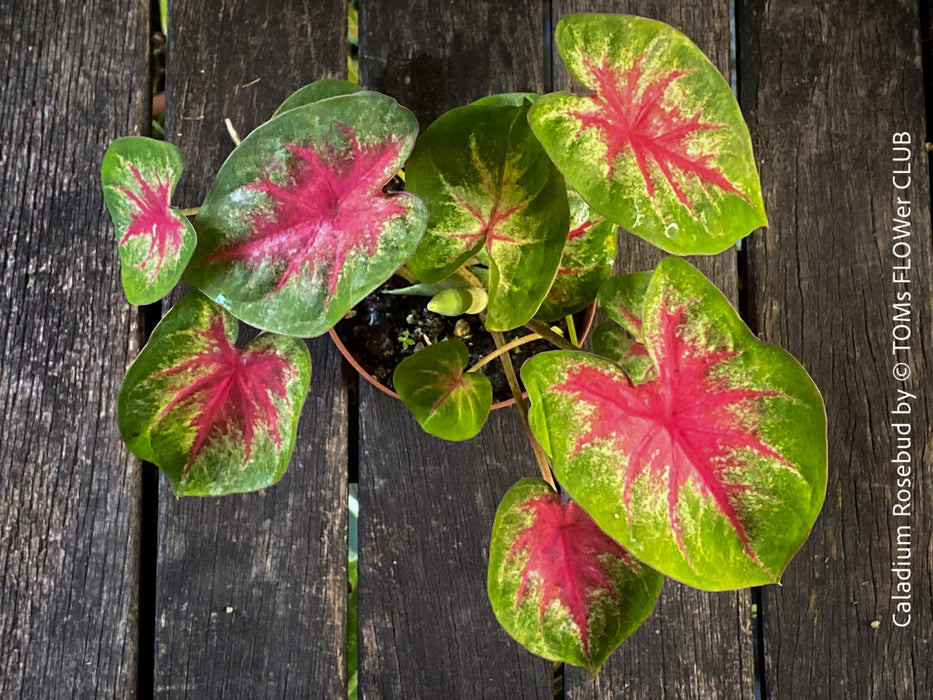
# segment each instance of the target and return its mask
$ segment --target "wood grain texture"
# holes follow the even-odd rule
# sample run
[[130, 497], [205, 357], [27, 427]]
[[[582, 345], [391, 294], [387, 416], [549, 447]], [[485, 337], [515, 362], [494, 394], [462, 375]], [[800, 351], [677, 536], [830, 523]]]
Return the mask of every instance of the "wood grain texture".
[[[288, 472], [277, 485], [258, 493], [214, 499], [174, 499], [166, 480], [160, 483], [155, 679], [156, 697], [338, 697], [346, 693], [345, 650], [345, 608], [347, 588], [347, 404], [338, 355], [326, 337], [311, 341], [312, 385], [299, 425], [298, 439]], [[242, 137], [267, 119], [288, 93], [315, 79], [345, 75], [346, 8], [343, 2], [276, 0], [268, 2], [175, 2], [170, 9], [167, 87], [167, 136], [185, 154], [186, 172], [175, 199], [187, 205], [198, 205], [232, 145], [222, 120], [229, 117]]]
[[[486, 595], [489, 538], [497, 505], [508, 488], [521, 477], [538, 475], [532, 454], [514, 408], [495, 412], [479, 436], [464, 443], [448, 443], [424, 434], [403, 406], [361, 382], [360, 401], [360, 687], [363, 698], [549, 698], [552, 665], [524, 651], [498, 624]], [[360, 72], [363, 85], [388, 92], [417, 113], [423, 129], [440, 113], [492, 92], [542, 89], [543, 60], [541, 3], [528, 0], [506, 3], [471, 0], [463, 3], [413, 2], [363, 2], [360, 9]]]
[[[784, 346], [802, 362], [824, 394], [828, 412], [830, 472], [827, 500], [813, 533], [785, 573], [783, 588], [766, 588], [765, 645], [770, 698], [920, 698], [933, 696], [931, 595], [933, 511], [933, 456], [929, 447], [932, 375], [930, 300], [933, 296], [927, 156], [924, 151], [925, 124], [917, 4], [912, 2], [844, 2], [776, 3], [755, 1], [739, 3], [738, 15], [740, 93], [762, 168], [765, 201], [769, 204], [772, 230], [749, 245], [750, 310], [762, 338]], [[913, 622], [901, 630], [892, 624], [895, 577], [890, 571], [900, 519], [891, 517], [898, 476], [890, 460], [896, 456], [892, 414], [898, 387], [919, 395], [913, 403], [912, 546]], [[911, 353], [892, 356], [892, 303], [899, 286], [892, 282], [892, 224], [898, 192], [892, 185], [892, 133], [909, 131], [913, 145], [913, 185], [900, 194], [912, 200]], [[904, 386], [892, 379], [892, 365], [899, 359], [909, 361], [914, 374]]]
[[148, 128], [148, 8], [137, 2], [21, 2], [0, 4], [0, 190], [4, 195], [0, 214], [0, 428], [0, 697], [125, 697], [135, 692], [140, 468], [121, 445], [116, 422], [116, 398], [126, 366], [138, 348], [136, 313], [123, 297], [114, 234], [100, 190], [100, 162], [110, 140]]
[[[645, 697], [658, 698], [727, 698], [753, 697], [754, 673], [750, 593], [746, 591], [718, 593], [702, 592], [667, 579], [655, 611], [649, 620], [611, 656], [595, 681], [580, 669], [567, 668], [566, 680], [567, 698]], [[730, 30], [729, 3], [723, 0], [686, 2], [675, 5], [661, 0], [554, 0], [552, 14], [554, 26], [561, 17], [576, 11], [634, 14], [665, 22], [687, 34], [727, 77], [730, 70]], [[621, 230], [615, 273], [622, 274], [653, 268], [667, 254], [635, 236]], [[738, 296], [735, 248], [715, 256], [688, 258], [736, 304]], [[582, 90], [578, 84], [573, 87], [555, 47], [553, 55], [554, 90]], [[767, 234], [759, 231], [751, 237]]]
[[541, 92], [543, 87], [544, 56], [541, 35], [544, 19], [542, 3], [529, 0], [498, 2], [491, 0], [466, 0], [459, 2], [435, 2], [396, 0], [360, 0], [360, 82], [367, 87], [396, 97], [418, 117], [422, 130], [444, 112], [492, 93], [519, 91]]

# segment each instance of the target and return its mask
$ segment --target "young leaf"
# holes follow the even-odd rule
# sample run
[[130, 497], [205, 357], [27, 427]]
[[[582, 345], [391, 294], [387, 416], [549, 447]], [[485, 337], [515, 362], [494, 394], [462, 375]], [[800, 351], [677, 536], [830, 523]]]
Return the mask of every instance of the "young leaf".
[[458, 340], [446, 340], [428, 346], [399, 363], [393, 374], [393, 383], [400, 397], [424, 430], [430, 434], [452, 441], [468, 440], [478, 433], [486, 421], [492, 402], [492, 387], [488, 377], [478, 372], [464, 372], [469, 360], [469, 352], [465, 344]]
[[643, 331], [642, 322], [644, 302], [654, 271], [636, 273], [613, 277], [605, 281], [598, 290], [597, 298], [599, 311], [629, 333], [636, 341], [643, 341]]
[[612, 322], [605, 322], [598, 325], [593, 332], [593, 352], [614, 362], [619, 365], [634, 384], [639, 384], [644, 382], [653, 368], [653, 363], [644, 344], [636, 340], [618, 325]]
[[597, 356], [576, 352], [545, 353], [526, 362], [521, 373], [532, 402], [530, 421], [536, 435], [553, 459], [558, 480], [604, 530], [653, 568], [695, 587], [718, 590], [775, 582], [808, 534], [822, 505], [826, 486], [827, 455], [825, 414], [820, 394], [800, 365], [784, 350], [758, 342], [719, 291], [686, 261], [669, 257], [658, 266], [646, 294], [643, 309], [643, 339], [654, 366], [648, 381], [635, 385], [617, 365]]
[[497, 103], [465, 106], [448, 112], [431, 125], [420, 138], [405, 169], [407, 189], [423, 197], [431, 214], [428, 231], [407, 265], [425, 283], [445, 278], [484, 247], [490, 259], [489, 305], [486, 326], [493, 330], [510, 330], [530, 320], [549, 289], [556, 272], [569, 227], [569, 214], [563, 179], [527, 126], [527, 105], [514, 106]]
[[571, 74], [593, 92], [583, 97], [552, 93], [537, 100], [528, 117], [536, 136], [569, 182], [597, 211], [664, 250], [679, 254], [709, 254], [721, 252], [757, 227], [767, 224], [748, 130], [728, 82], [688, 38], [665, 24], [637, 17], [579, 14], [563, 17], [556, 27], [556, 45]]
[[101, 176], [104, 199], [114, 223], [121, 265], [122, 282], [128, 301], [138, 305], [152, 303], [162, 298], [175, 286], [195, 249], [196, 235], [193, 226], [179, 210], [171, 207], [171, 196], [182, 171], [181, 152], [171, 144], [143, 137], [123, 137], [112, 142], [102, 161]]
[[303, 341], [264, 333], [242, 350], [236, 347], [237, 322], [231, 315], [195, 291], [180, 301], [156, 327], [150, 339], [130, 369], [119, 394], [118, 417], [121, 435], [132, 453], [159, 466], [169, 478], [175, 495], [217, 495], [254, 490], [274, 484], [285, 473], [295, 441], [297, 424], [310, 381], [310, 356]]
[[299, 89], [291, 94], [273, 114], [273, 118], [285, 112], [298, 107], [332, 97], [355, 93], [363, 90], [358, 85], [348, 81], [335, 79], [325, 79], [314, 82]]
[[660, 591], [662, 576], [640, 563], [600, 529], [574, 501], [565, 503], [542, 479], [524, 479], [509, 489], [497, 510], [490, 547], [488, 594], [495, 613], [501, 624], [519, 643], [538, 655], [584, 667], [594, 674], [612, 651], [644, 621], [653, 609]]
[[185, 277], [237, 317], [257, 327], [289, 335], [316, 336], [330, 329], [353, 305], [385, 281], [412, 252], [423, 232], [428, 215], [422, 202], [411, 193], [384, 193], [382, 188], [398, 171], [413, 145], [418, 127], [414, 116], [387, 96], [363, 92], [326, 99], [292, 109], [258, 127], [238, 146], [223, 165], [200, 210], [197, 225], [200, 242]]
[[569, 234], [553, 284], [535, 317], [546, 322], [553, 322], [583, 309], [592, 302], [601, 284], [609, 277], [617, 248], [616, 224], [591, 211], [583, 199], [574, 190], [568, 190], [571, 220]]

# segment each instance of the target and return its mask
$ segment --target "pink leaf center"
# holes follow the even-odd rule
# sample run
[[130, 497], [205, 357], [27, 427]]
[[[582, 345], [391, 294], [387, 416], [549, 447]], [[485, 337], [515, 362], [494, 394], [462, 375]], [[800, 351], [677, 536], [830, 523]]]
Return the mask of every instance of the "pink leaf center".
[[117, 189], [131, 201], [133, 210], [131, 222], [118, 244], [122, 246], [135, 237], [142, 236], [148, 238], [149, 248], [145, 258], [135, 268], [144, 270], [155, 255], [156, 263], [148, 275], [150, 283], [155, 279], [167, 255], [176, 255], [182, 246], [181, 233], [184, 229], [184, 223], [174, 216], [170, 204], [170, 182], [156, 175], [153, 184], [146, 180], [134, 165], [128, 164], [129, 169], [138, 184], [138, 192], [127, 188]]
[[711, 154], [697, 152], [693, 141], [700, 132], [724, 129], [727, 125], [704, 122], [698, 109], [693, 115], [687, 115], [676, 105], [665, 101], [668, 90], [674, 82], [688, 72], [684, 70], [672, 71], [653, 80], [644, 80], [647, 51], [635, 59], [631, 69], [621, 70], [612, 66], [606, 57], [600, 65], [585, 64], [594, 85], [592, 96], [585, 98], [586, 107], [571, 114], [581, 122], [581, 130], [596, 129], [606, 147], [605, 158], [612, 178], [617, 156], [627, 154], [634, 157], [651, 198], [655, 198], [655, 180], [660, 173], [682, 204], [694, 214], [694, 205], [682, 188], [680, 181], [693, 176], [702, 187], [711, 184], [749, 200], [724, 175], [716, 165]]
[[386, 175], [400, 156], [401, 145], [394, 141], [372, 145], [361, 144], [351, 128], [341, 125], [349, 143], [348, 151], [341, 153], [337, 149], [285, 144], [292, 157], [283, 175], [273, 182], [272, 178], [245, 186], [246, 190], [264, 193], [272, 207], [251, 215], [251, 234], [210, 255], [206, 261], [238, 261], [255, 268], [270, 262], [279, 276], [273, 292], [277, 292], [296, 277], [311, 277], [318, 271], [327, 277], [328, 298], [334, 295], [342, 268], [351, 252], [357, 251], [371, 257], [375, 253], [381, 235], [392, 219], [405, 216], [408, 211], [399, 196], [383, 193], [382, 188], [388, 180]]
[[275, 396], [288, 402], [287, 383], [293, 373], [286, 360], [267, 348], [255, 350], [240, 350], [231, 344], [225, 332], [222, 318], [214, 317], [207, 331], [194, 331], [205, 339], [207, 347], [198, 355], [152, 376], [157, 377], [178, 377], [179, 381], [171, 398], [156, 417], [157, 422], [177, 407], [190, 404], [197, 408], [188, 426], [196, 431], [182, 479], [186, 478], [193, 464], [208, 442], [224, 436], [241, 440], [244, 447], [244, 466], [248, 462], [256, 433], [261, 430], [266, 432], [278, 450], [282, 447], [279, 426], [279, 412], [273, 400]]
[[658, 337], [650, 339], [655, 361], [655, 378], [635, 387], [624, 375], [586, 365], [575, 366], [556, 390], [574, 395], [574, 401], [585, 404], [591, 411], [587, 417], [588, 430], [575, 441], [574, 454], [600, 440], [628, 456], [620, 468], [624, 474], [623, 503], [631, 516], [631, 489], [636, 478], [644, 474], [656, 488], [666, 490], [669, 523], [685, 560], [692, 565], [684, 540], [677, 509], [682, 492], [690, 485], [711, 500], [734, 529], [750, 559], [767, 572], [754, 551], [735, 505], [735, 494], [750, 490], [749, 486], [734, 482], [735, 472], [747, 466], [750, 455], [768, 457], [787, 465], [786, 460], [757, 434], [762, 399], [781, 395], [776, 392], [729, 386], [728, 380], [713, 374], [714, 367], [738, 354], [734, 351], [706, 348], [682, 336], [686, 307], [669, 308], [664, 305]]
[[534, 595], [539, 598], [539, 620], [555, 600], [566, 609], [579, 630], [583, 648], [587, 653], [590, 632], [588, 606], [603, 592], [614, 600], [617, 594], [603, 558], [607, 555], [622, 561], [637, 572], [639, 566], [624, 549], [604, 533], [576, 503], [572, 502], [562, 505], [558, 494], [538, 497], [523, 504], [523, 508], [534, 516], [531, 525], [518, 536], [509, 551], [508, 558], [522, 557], [524, 561], [521, 581], [516, 597], [516, 610], [529, 593], [529, 584], [534, 581]]

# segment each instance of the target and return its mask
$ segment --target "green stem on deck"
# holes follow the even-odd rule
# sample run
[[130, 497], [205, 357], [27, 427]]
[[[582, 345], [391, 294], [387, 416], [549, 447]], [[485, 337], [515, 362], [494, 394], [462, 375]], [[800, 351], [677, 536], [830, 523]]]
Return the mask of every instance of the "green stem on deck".
[[[524, 427], [537, 461], [542, 477], [556, 493], [557, 488], [546, 454], [535, 438], [528, 421], [528, 410], [509, 354], [506, 352], [500, 355], [500, 359]], [[502, 333], [497, 331], [489, 331], [498, 349], [506, 345]]]

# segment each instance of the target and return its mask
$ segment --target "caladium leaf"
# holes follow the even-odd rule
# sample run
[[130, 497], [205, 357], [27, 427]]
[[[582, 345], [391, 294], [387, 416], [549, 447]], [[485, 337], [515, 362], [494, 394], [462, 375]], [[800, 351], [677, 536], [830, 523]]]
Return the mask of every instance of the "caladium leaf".
[[492, 387], [488, 377], [478, 372], [465, 372], [469, 359], [469, 350], [463, 342], [451, 339], [433, 344], [402, 360], [393, 373], [393, 384], [400, 397], [424, 430], [430, 434], [452, 441], [466, 440], [475, 436], [485, 423], [492, 403]]
[[528, 117], [537, 137], [571, 185], [600, 213], [666, 251], [679, 254], [718, 254], [757, 227], [767, 225], [749, 133], [728, 82], [688, 38], [665, 24], [637, 17], [582, 14], [563, 17], [556, 27], [556, 45], [571, 74], [593, 92], [585, 97], [554, 93], [538, 99]]
[[597, 298], [599, 311], [629, 333], [636, 341], [643, 341], [642, 317], [645, 297], [654, 274], [653, 270], [613, 277], [605, 281], [598, 290]]
[[509, 490], [497, 509], [490, 548], [488, 591], [494, 612], [502, 625], [519, 643], [538, 655], [584, 667], [594, 674], [612, 651], [644, 621], [653, 609], [661, 588], [662, 576], [639, 562], [600, 529], [574, 501], [565, 503], [542, 479], [523, 479]]
[[645, 296], [642, 319], [644, 343], [654, 365], [652, 377], [637, 386], [617, 365], [594, 355], [575, 352], [542, 353], [523, 364], [522, 377], [532, 402], [530, 421], [536, 436], [553, 459], [558, 480], [603, 529], [644, 562], [671, 577], [700, 588], [719, 590], [776, 582], [813, 525], [825, 495], [827, 459], [825, 411], [818, 391], [800, 365], [783, 350], [757, 341], [722, 294], [694, 268], [681, 259], [668, 258], [658, 266]]
[[275, 117], [291, 109], [332, 97], [360, 92], [362, 88], [358, 85], [345, 80], [333, 79], [325, 79], [314, 82], [299, 89], [291, 94], [272, 115]]
[[365, 92], [326, 99], [292, 109], [258, 127], [238, 146], [223, 165], [202, 206], [197, 221], [199, 244], [185, 277], [236, 316], [254, 326], [288, 335], [317, 336], [332, 327], [353, 305], [389, 278], [417, 246], [428, 217], [423, 203], [409, 192], [383, 193], [383, 186], [395, 175], [412, 148], [418, 129], [414, 116], [387, 96]]
[[472, 105], [494, 105], [520, 107], [527, 101], [533, 103], [540, 96], [536, 93], [520, 92], [515, 92], [511, 93], [502, 93], [485, 96], [473, 102]]
[[571, 219], [569, 234], [553, 284], [535, 317], [549, 323], [581, 310], [592, 302], [600, 286], [610, 275], [617, 248], [616, 225], [592, 211], [579, 194], [572, 190], [568, 190]]
[[529, 129], [526, 118], [527, 105], [475, 104], [451, 110], [431, 125], [420, 138], [405, 169], [407, 189], [423, 197], [430, 211], [428, 230], [407, 266], [424, 283], [443, 279], [483, 248], [488, 252], [490, 271], [487, 328], [506, 331], [527, 322], [534, 314], [552, 284], [569, 228], [569, 212], [563, 179]]
[[618, 325], [612, 322], [605, 322], [598, 325], [593, 332], [593, 352], [614, 362], [619, 365], [634, 384], [639, 384], [646, 380], [649, 376], [653, 377], [653, 363], [646, 347]]
[[236, 347], [237, 319], [196, 291], [180, 301], [161, 321], [129, 371], [119, 394], [118, 419], [122, 437], [134, 454], [159, 466], [168, 475], [175, 495], [217, 495], [261, 489], [278, 481], [286, 470], [295, 441], [298, 420], [310, 383], [310, 356], [303, 340], [262, 333], [243, 350]]
[[104, 199], [114, 223], [121, 265], [122, 282], [128, 301], [138, 305], [152, 303], [164, 297], [178, 282], [195, 249], [197, 239], [194, 228], [180, 210], [171, 207], [171, 197], [182, 171], [182, 155], [174, 145], [144, 137], [123, 137], [111, 142], [102, 162], [101, 177]]

